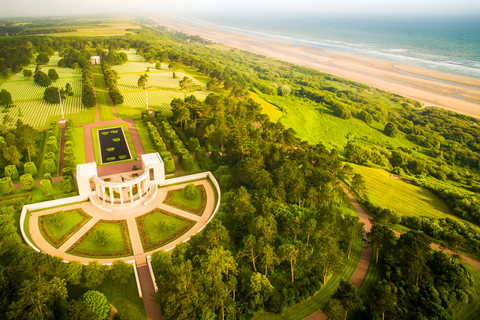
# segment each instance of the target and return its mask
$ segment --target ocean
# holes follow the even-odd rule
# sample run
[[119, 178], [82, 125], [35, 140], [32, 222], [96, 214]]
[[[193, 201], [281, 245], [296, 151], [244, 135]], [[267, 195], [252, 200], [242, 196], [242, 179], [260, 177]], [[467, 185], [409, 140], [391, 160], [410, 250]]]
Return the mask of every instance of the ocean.
[[191, 23], [203, 25], [223, 30], [233, 31], [271, 38], [297, 45], [305, 45], [379, 59], [446, 73], [480, 79], [480, 17], [397, 17], [393, 18], [367, 17], [361, 18], [357, 17], [293, 16], [216, 15], [203, 15], [201, 16], [183, 16], [175, 18]]

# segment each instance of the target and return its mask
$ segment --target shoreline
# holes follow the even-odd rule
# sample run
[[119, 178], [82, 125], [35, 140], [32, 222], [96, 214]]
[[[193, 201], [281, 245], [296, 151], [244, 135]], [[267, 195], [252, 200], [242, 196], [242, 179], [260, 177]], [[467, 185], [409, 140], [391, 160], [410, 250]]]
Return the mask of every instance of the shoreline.
[[172, 15], [156, 15], [150, 17], [156, 24], [204, 38], [229, 47], [251, 52], [275, 59], [316, 70], [363, 84], [420, 101], [426, 106], [433, 106], [480, 118], [480, 79], [452, 75], [397, 63], [340, 52], [316, 47], [292, 44], [268, 38], [192, 24], [175, 19]]

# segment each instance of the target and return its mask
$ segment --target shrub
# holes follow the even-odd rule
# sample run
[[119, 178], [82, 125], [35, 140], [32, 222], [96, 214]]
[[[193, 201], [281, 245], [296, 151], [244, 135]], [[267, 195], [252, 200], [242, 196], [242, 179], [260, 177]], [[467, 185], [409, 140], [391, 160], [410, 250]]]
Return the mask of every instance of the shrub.
[[70, 119], [68, 119], [67, 121], [66, 119], [65, 126], [67, 129], [72, 128], [73, 130], [74, 125], [72, 120]]
[[5, 173], [5, 176], [9, 177], [13, 180], [19, 179], [18, 178], [19, 176], [18, 171], [15, 165], [9, 165], [4, 168]]
[[65, 148], [73, 148], [74, 144], [74, 142], [72, 141], [66, 141], [65, 144]]
[[85, 292], [82, 296], [80, 300], [86, 305], [89, 310], [93, 312], [95, 320], [103, 320], [107, 319], [110, 313], [110, 304], [106, 296], [98, 291], [92, 290]]
[[164, 159], [168, 157], [171, 157], [171, 153], [168, 151], [163, 151], [165, 152], [161, 152], [160, 155], [162, 159]]
[[176, 139], [173, 141], [172, 148], [174, 150], [171, 150], [175, 153], [178, 153], [180, 150], [184, 148], [184, 146], [181, 140]]
[[45, 181], [46, 180], [50, 180], [48, 181], [52, 182], [51, 174], [49, 173], [45, 173], [43, 177]]
[[11, 193], [15, 188], [11, 178], [9, 177], [5, 177], [1, 179], [0, 180], [0, 193], [7, 194]]
[[155, 148], [157, 152], [161, 153], [167, 151], [166, 146], [163, 142], [158, 142], [155, 144]]
[[57, 169], [55, 162], [53, 159], [46, 159], [44, 162], [45, 172], [50, 173], [50, 174], [55, 172]]
[[186, 170], [191, 170], [193, 167], [193, 159], [191, 155], [189, 154], [183, 155], [181, 163], [183, 168]]
[[64, 157], [73, 157], [71, 158], [75, 159], [74, 152], [74, 151], [73, 147], [65, 147], [64, 152]]
[[26, 190], [30, 190], [35, 186], [35, 182], [31, 174], [25, 174], [20, 177], [20, 181], [21, 189]]
[[41, 86], [45, 87], [49, 87], [50, 86], [52, 82], [48, 75], [41, 71], [39, 71], [35, 74], [34, 79], [34, 81]]
[[75, 167], [76, 163], [75, 165], [75, 159], [73, 157], [67, 156], [68, 157], [64, 157], [64, 167], [68, 167], [72, 168]]
[[24, 173], [29, 174], [33, 175], [31, 176], [36, 176], [37, 174], [37, 169], [34, 163], [32, 162], [28, 162], [24, 164]]
[[110, 278], [115, 282], [123, 285], [127, 283], [129, 278], [133, 271], [133, 270], [132, 266], [128, 264], [121, 260], [115, 260], [112, 265], [109, 274], [110, 274]]
[[72, 177], [72, 179], [75, 172], [75, 168], [69, 167], [64, 167], [62, 170], [62, 176], [67, 175]]
[[48, 77], [53, 81], [55, 81], [59, 79], [59, 76], [56, 70], [52, 68], [48, 70]]
[[204, 147], [198, 147], [195, 151], [195, 158], [198, 162], [203, 163], [206, 159], [206, 151]]
[[197, 138], [191, 137], [189, 140], [188, 145], [188, 149], [193, 152], [200, 146], [199, 142]]
[[189, 153], [190, 152], [186, 149], [179, 149], [178, 152], [178, 158], [181, 164], [183, 160], [183, 158], [184, 155], [188, 155]]
[[55, 164], [56, 162], [56, 157], [55, 153], [51, 152], [49, 152], [45, 154], [45, 160], [51, 159], [54, 160]]
[[391, 137], [395, 137], [398, 133], [398, 129], [396, 125], [394, 123], [390, 122], [385, 126], [384, 130], [384, 134]]
[[73, 130], [68, 129], [70, 130], [66, 130], [65, 135], [65, 141], [72, 142], [74, 142], [73, 131]]
[[175, 172], [175, 164], [173, 158], [171, 156], [167, 156], [169, 157], [162, 158], [165, 164], [165, 172], [170, 173]]
[[192, 183], [186, 185], [183, 190], [183, 194], [186, 199], [190, 199], [191, 200], [195, 198], [197, 194], [197, 190], [196, 186]]
[[73, 179], [72, 176], [66, 175], [61, 177], [61, 185], [62, 189], [65, 193], [69, 193], [73, 191], [74, 189]]
[[42, 195], [47, 198], [48, 198], [53, 195], [53, 188], [52, 184], [50, 180], [41, 180], [40, 184]]
[[48, 141], [47, 144], [47, 151], [50, 152], [56, 153], [58, 150], [57, 140], [56, 137], [52, 136], [51, 136]]

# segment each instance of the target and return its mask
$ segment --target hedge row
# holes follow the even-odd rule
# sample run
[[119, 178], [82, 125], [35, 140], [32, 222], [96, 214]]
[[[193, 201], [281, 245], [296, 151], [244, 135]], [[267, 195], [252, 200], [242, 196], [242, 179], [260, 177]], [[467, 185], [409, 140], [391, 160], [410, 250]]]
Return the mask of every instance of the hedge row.
[[111, 99], [115, 106], [123, 103], [124, 99], [123, 95], [119, 92], [117, 81], [118, 77], [118, 73], [114, 70], [110, 68], [111, 67], [107, 64], [103, 64], [102, 66], [105, 80], [107, 85], [109, 89], [109, 94]]

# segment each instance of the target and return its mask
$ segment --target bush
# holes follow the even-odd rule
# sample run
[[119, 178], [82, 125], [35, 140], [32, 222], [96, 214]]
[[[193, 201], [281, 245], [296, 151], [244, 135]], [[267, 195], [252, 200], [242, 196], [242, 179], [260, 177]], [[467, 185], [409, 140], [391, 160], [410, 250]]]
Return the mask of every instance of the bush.
[[45, 154], [45, 160], [51, 159], [54, 160], [55, 164], [56, 162], [56, 157], [55, 153], [51, 152], [49, 152]]
[[61, 185], [62, 189], [65, 193], [69, 193], [73, 191], [74, 190], [73, 177], [68, 175], [64, 175], [66, 176], [62, 176], [61, 181]]
[[68, 142], [74, 142], [73, 131], [72, 129], [67, 129], [65, 133], [65, 141]]
[[165, 152], [161, 152], [160, 155], [162, 159], [164, 159], [168, 157], [171, 157], [171, 153], [168, 151], [163, 151]]
[[34, 163], [32, 162], [28, 162], [24, 164], [24, 173], [27, 174], [31, 174], [32, 176], [36, 176], [37, 174], [37, 169]]
[[199, 142], [197, 138], [192, 137], [189, 139], [188, 148], [189, 150], [193, 152], [199, 147], [200, 147], [200, 146]]
[[191, 155], [189, 154], [183, 155], [181, 163], [183, 168], [188, 171], [189, 169], [190, 171], [193, 167], [193, 159]]
[[169, 157], [162, 158], [165, 164], [165, 172], [170, 173], [175, 172], [175, 164], [173, 158], [171, 156], [167, 156]]
[[25, 174], [20, 177], [20, 181], [21, 189], [26, 190], [30, 190], [35, 186], [35, 182], [31, 174]]
[[167, 151], [166, 146], [163, 142], [159, 142], [155, 144], [155, 148], [157, 152], [161, 153]]
[[45, 173], [43, 177], [45, 181], [46, 180], [50, 180], [48, 181], [52, 182], [51, 174], [49, 173]]
[[195, 158], [198, 162], [203, 163], [206, 159], [206, 151], [204, 147], [198, 147], [195, 151]]
[[191, 200], [195, 198], [197, 194], [197, 190], [196, 186], [192, 183], [186, 185], [183, 190], [183, 194], [186, 199], [190, 199]]
[[5, 175], [6, 177], [10, 177], [13, 181], [14, 180], [18, 179], [19, 176], [18, 171], [15, 165], [9, 165], [5, 167], [4, 172], [5, 170]]
[[39, 71], [35, 74], [34, 79], [34, 81], [41, 86], [45, 87], [49, 87], [50, 86], [52, 82], [48, 75], [41, 71]]
[[46, 172], [50, 174], [56, 172], [57, 168], [54, 160], [52, 159], [46, 159], [44, 162], [45, 173]]
[[179, 149], [178, 152], [178, 158], [180, 163], [182, 163], [183, 159], [184, 154], [185, 155], [188, 155], [189, 153], [190, 152], [186, 149]]
[[184, 146], [181, 140], [177, 139], [175, 139], [174, 141], [173, 139], [172, 148], [173, 149], [172, 152], [174, 153], [178, 153], [182, 148], [183, 150]]
[[62, 170], [62, 176], [67, 175], [72, 177], [72, 179], [76, 170], [74, 169], [76, 168], [68, 167], [64, 167]]
[[70, 157], [74, 159], [75, 159], [74, 155], [74, 151], [73, 147], [65, 147], [64, 152], [64, 157]]
[[70, 119], [68, 119], [67, 121], [66, 119], [65, 126], [67, 129], [72, 128], [73, 130], [74, 125], [72, 120]]
[[59, 76], [56, 70], [52, 68], [48, 70], [48, 77], [53, 81], [55, 81], [59, 79]]
[[41, 180], [40, 184], [42, 195], [47, 198], [48, 198], [53, 195], [53, 188], [52, 184], [50, 180]]
[[75, 159], [73, 157], [69, 156], [65, 157], [64, 158], [64, 167], [68, 167], [72, 168], [75, 167], [76, 163], [75, 165]]
[[57, 140], [55, 136], [51, 136], [48, 141], [47, 144], [47, 151], [50, 152], [56, 153], [58, 150]]
[[395, 137], [398, 133], [398, 129], [396, 125], [394, 123], [390, 122], [385, 126], [384, 130], [384, 134], [391, 137]]
[[1, 179], [0, 180], [0, 193], [4, 194], [8, 194], [12, 192], [15, 188], [11, 178], [9, 177], [5, 177]]
[[74, 145], [73, 141], [66, 141], [65, 144], [65, 148], [73, 148], [73, 143]]
[[92, 290], [85, 292], [82, 296], [80, 300], [86, 305], [88, 309], [92, 311], [95, 317], [95, 320], [103, 320], [107, 319], [110, 313], [110, 304], [106, 296], [98, 291]]

